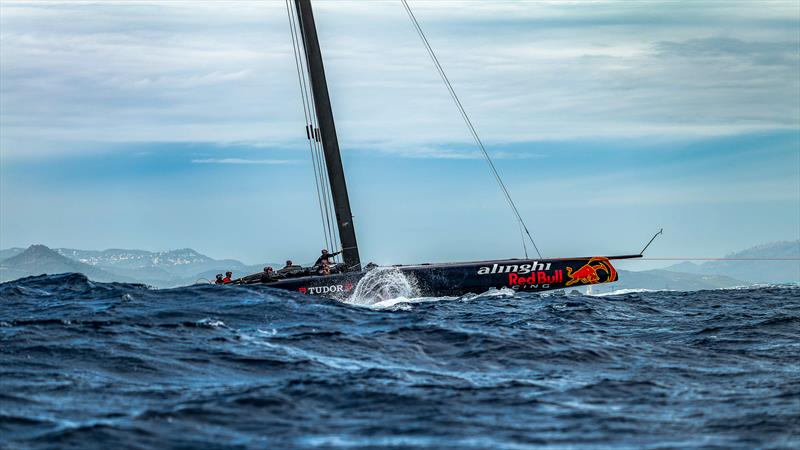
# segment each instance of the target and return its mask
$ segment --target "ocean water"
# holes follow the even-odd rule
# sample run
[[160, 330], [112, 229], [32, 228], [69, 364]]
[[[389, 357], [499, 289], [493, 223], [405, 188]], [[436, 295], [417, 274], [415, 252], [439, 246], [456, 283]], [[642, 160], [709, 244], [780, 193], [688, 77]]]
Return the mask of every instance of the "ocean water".
[[604, 296], [516, 294], [504, 291], [462, 298], [386, 299], [378, 302], [362, 296], [351, 304], [252, 286], [199, 286], [157, 291], [138, 285], [94, 283], [77, 274], [34, 277], [0, 285], [0, 448], [32, 448], [382, 448], [800, 448], [800, 288], [784, 286], [692, 292], [630, 292]]

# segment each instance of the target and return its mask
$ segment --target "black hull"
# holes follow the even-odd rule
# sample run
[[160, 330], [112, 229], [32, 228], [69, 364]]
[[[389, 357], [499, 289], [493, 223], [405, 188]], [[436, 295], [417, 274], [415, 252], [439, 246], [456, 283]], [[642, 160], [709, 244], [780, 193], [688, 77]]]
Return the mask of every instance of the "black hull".
[[[459, 296], [471, 293], [480, 294], [492, 288], [509, 288], [520, 291], [544, 291], [617, 281], [617, 273], [607, 257], [582, 257], [574, 258], [531, 260], [514, 259], [457, 263], [398, 266], [373, 270], [395, 270], [400, 272], [414, 288], [414, 294], [421, 296]], [[314, 295], [337, 298], [348, 298], [369, 271], [361, 271], [338, 274], [306, 276], [287, 279], [271, 280], [256, 274], [237, 280], [237, 284], [257, 284]], [[631, 255], [623, 257], [610, 257], [614, 259], [619, 259], [638, 256]]]

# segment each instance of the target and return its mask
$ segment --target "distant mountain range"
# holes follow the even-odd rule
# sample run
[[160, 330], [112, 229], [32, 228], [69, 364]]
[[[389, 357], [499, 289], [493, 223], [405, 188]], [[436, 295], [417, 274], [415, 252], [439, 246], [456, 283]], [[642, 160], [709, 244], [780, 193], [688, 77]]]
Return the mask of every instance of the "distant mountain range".
[[93, 280], [105, 282], [117, 281], [122, 282], [136, 282], [135, 278], [114, 274], [88, 264], [65, 257], [43, 245], [33, 245], [21, 252], [12, 251], [7, 253], [15, 255], [0, 261], [0, 281], [7, 281], [27, 276], [45, 273], [52, 274], [70, 272], [77, 272], [82, 273]]
[[582, 290], [593, 293], [604, 293], [626, 289], [669, 290], [691, 291], [738, 287], [750, 284], [746, 282], [723, 275], [704, 275], [679, 272], [668, 270], [659, 269], [655, 270], [635, 271], [619, 270], [619, 282], [589, 286]]
[[800, 240], [788, 242], [784, 241], [765, 244], [727, 255], [723, 258], [698, 264], [688, 261], [675, 264], [664, 269], [640, 271], [620, 271], [620, 281], [615, 283], [592, 286], [592, 292], [598, 293], [624, 289], [683, 290], [692, 290], [725, 288], [757, 284], [800, 283]]
[[26, 276], [48, 273], [80, 272], [97, 281], [139, 282], [158, 287], [171, 287], [192, 284], [199, 279], [213, 279], [215, 274], [231, 270], [237, 276], [261, 271], [265, 265], [277, 266], [276, 262], [256, 265], [248, 265], [236, 260], [216, 260], [191, 249], [182, 249], [163, 252], [152, 252], [140, 250], [112, 249], [100, 251], [61, 248], [51, 249], [42, 245], [33, 245], [27, 249], [15, 248], [0, 250], [0, 281], [7, 281]]
[[667, 270], [694, 274], [707, 275], [717, 274], [724, 275], [751, 283], [775, 283], [800, 282], [800, 240], [795, 241], [784, 241], [765, 244], [727, 255], [721, 260], [704, 262], [700, 264], [685, 262], [668, 267]]
[[[59, 248], [51, 249], [42, 245], [33, 245], [26, 249], [14, 248], [0, 250], [0, 282], [12, 280], [26, 276], [48, 273], [80, 272], [97, 281], [138, 282], [161, 288], [193, 284], [199, 279], [213, 279], [214, 275], [229, 270], [236, 276], [258, 272], [266, 265], [279, 266], [275, 263], [248, 265], [234, 259], [216, 260], [189, 248], [162, 252], [152, 252], [140, 250], [111, 249], [100, 251]], [[683, 262], [660, 270], [634, 271], [620, 271], [620, 281], [613, 284], [594, 286], [592, 292], [605, 292], [621, 289], [656, 289], [689, 290], [724, 288], [759, 283], [800, 283], [800, 240], [791, 242], [773, 242], [728, 255], [723, 260], [700, 263]]]

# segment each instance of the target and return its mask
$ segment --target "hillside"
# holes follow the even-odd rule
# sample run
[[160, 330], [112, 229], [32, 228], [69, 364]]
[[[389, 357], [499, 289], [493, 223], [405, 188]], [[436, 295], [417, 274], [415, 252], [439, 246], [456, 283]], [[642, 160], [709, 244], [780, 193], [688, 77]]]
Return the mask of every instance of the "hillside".
[[673, 290], [684, 291], [705, 290], [736, 287], [749, 284], [743, 281], [722, 275], [696, 274], [659, 269], [660, 270], [634, 271], [619, 270], [619, 281], [614, 283], [592, 286], [591, 293], [598, 293], [610, 292], [625, 289]]
[[25, 250], [24, 248], [14, 247], [13, 248], [5, 249], [0, 249], [0, 261], [2, 261], [17, 255], [21, 253]]
[[276, 263], [248, 265], [233, 259], [216, 260], [189, 248], [160, 252], [126, 249], [86, 250], [63, 248], [51, 249], [41, 245], [35, 245], [28, 249], [14, 248], [0, 250], [0, 255], [8, 257], [0, 259], [1, 280], [6, 281], [33, 274], [71, 272], [80, 272], [97, 281], [117, 281], [138, 282], [161, 288], [189, 285], [200, 279], [213, 279], [215, 274], [231, 270], [237, 276], [258, 272], [266, 265], [280, 266]]
[[118, 275], [68, 258], [54, 251], [43, 245], [31, 245], [29, 248], [15, 255], [0, 262], [0, 281], [8, 281], [27, 276], [45, 274], [54, 274], [72, 272], [82, 273], [93, 280], [107, 282], [113, 281], [124, 282], [136, 282], [134, 278]]
[[248, 265], [233, 259], [216, 260], [189, 248], [158, 252], [126, 249], [88, 250], [58, 248], [54, 250], [73, 260], [100, 268], [108, 272], [137, 279], [144, 283], [159, 287], [172, 287], [191, 284], [200, 278], [213, 279], [214, 274], [231, 270], [237, 275], [242, 275], [260, 271], [265, 264]]
[[[702, 275], [724, 275], [751, 283], [800, 283], [800, 240], [790, 241], [772, 242], [729, 254], [723, 258], [731, 260], [710, 261], [699, 264], [684, 262], [666, 268], [667, 270], [684, 272]], [[771, 261], [767, 260], [753, 261], [753, 259], [777, 259]]]

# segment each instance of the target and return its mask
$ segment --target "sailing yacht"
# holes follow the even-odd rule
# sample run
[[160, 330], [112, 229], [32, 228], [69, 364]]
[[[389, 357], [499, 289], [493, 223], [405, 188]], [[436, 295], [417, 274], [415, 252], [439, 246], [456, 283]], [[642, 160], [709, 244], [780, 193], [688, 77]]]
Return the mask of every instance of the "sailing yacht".
[[[330, 198], [343, 261], [321, 272], [318, 268], [297, 271], [289, 275], [279, 276], [267, 272], [249, 275], [234, 281], [238, 284], [259, 284], [308, 294], [342, 298], [351, 295], [360, 281], [373, 270], [381, 270], [370, 265], [362, 267], [326, 79], [323, 62], [310, 0], [294, 0], [294, 9], [290, 5], [291, 0], [286, 0], [295, 49], [301, 90], [308, 86], [308, 94], [303, 97], [309, 123], [306, 129], [309, 142], [319, 147], [325, 162], [319, 166], [324, 184], [320, 190]], [[518, 291], [540, 291], [612, 282], [618, 280], [618, 275], [610, 260], [615, 260], [641, 257], [643, 252], [630, 255], [559, 258], [513, 259], [389, 266], [390, 270], [410, 281], [419, 296], [458, 296], [470, 293], [479, 294], [491, 289], [509, 288]], [[474, 135], [521, 226], [538, 252], [526, 227], [480, 140]], [[460, 105], [408, 4], [403, 0], [406, 9], [455, 100]], [[475, 130], [462, 110], [470, 130]]]

